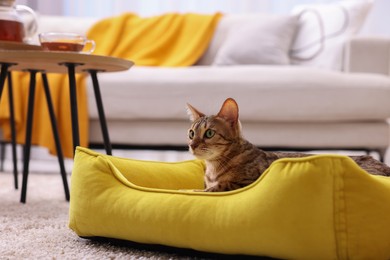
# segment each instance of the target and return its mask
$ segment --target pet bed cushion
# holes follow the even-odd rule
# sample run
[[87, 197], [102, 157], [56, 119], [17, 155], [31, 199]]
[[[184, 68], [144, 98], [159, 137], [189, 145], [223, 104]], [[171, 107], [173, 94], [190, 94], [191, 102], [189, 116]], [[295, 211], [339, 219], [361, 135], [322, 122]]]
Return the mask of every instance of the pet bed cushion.
[[201, 189], [203, 185], [204, 164], [198, 160], [175, 163], [151, 162], [126, 159], [104, 155], [79, 147], [76, 153], [71, 181], [70, 226], [80, 237], [104, 237], [128, 240], [140, 243], [165, 245], [202, 251], [229, 254], [257, 255], [288, 259], [390, 259], [390, 178], [370, 175], [355, 164], [350, 158], [339, 155], [321, 155], [304, 158], [282, 159], [274, 162], [266, 172], [254, 183], [246, 187], [235, 191], [214, 193], [196, 192], [188, 189]]

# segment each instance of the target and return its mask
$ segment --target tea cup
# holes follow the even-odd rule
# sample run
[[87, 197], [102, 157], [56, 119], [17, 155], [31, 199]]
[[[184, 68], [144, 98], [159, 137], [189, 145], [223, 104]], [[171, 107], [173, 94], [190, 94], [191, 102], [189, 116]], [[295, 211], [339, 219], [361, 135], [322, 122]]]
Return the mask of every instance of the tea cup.
[[[82, 53], [86, 53], [88, 54], [93, 52], [95, 48], [95, 42], [86, 38], [87, 37], [74, 33], [51, 32], [39, 33], [39, 40], [43, 50], [50, 51], [76, 52]], [[85, 47], [89, 48], [85, 50]]]

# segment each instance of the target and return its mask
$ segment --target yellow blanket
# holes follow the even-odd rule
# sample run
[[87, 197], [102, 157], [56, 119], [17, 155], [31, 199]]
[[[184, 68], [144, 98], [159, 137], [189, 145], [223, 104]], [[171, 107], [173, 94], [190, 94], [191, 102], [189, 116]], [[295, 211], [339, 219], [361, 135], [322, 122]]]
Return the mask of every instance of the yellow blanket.
[[[50, 74], [48, 77], [51, 94], [61, 142], [64, 156], [71, 158], [73, 157], [73, 143], [72, 138], [70, 109], [69, 86], [67, 75], [55, 74]], [[46, 99], [44, 93], [41, 75], [37, 74], [37, 79], [32, 136], [32, 144], [47, 147], [51, 154], [56, 154], [56, 150]], [[17, 143], [24, 144], [26, 131], [29, 85], [29, 81], [30, 77], [28, 73], [18, 72], [12, 72], [13, 84], [13, 88]], [[77, 76], [77, 88], [79, 116], [80, 142], [81, 146], [88, 146], [88, 118], [87, 95], [84, 80], [81, 76]], [[0, 124], [6, 140], [11, 140], [11, 134], [9, 122], [10, 117], [8, 96], [8, 85], [6, 85], [3, 92], [0, 104]]]
[[221, 14], [217, 13], [213, 15], [187, 14], [168, 14], [146, 18], [142, 18], [132, 13], [128, 13], [120, 16], [106, 19], [99, 22], [92, 27], [88, 34], [88, 38], [95, 40], [97, 47], [94, 54], [107, 55], [133, 60], [136, 65], [149, 66], [187, 66], [192, 65], [197, 61], [207, 48], [220, 18]]
[[[213, 35], [221, 14], [208, 15], [188, 14], [169, 14], [147, 18], [141, 18], [134, 14], [128, 13], [123, 15], [102, 20], [95, 24], [88, 33], [89, 38], [95, 40], [97, 46], [94, 54], [118, 57], [134, 61], [136, 65], [153, 66], [186, 66], [193, 65], [205, 51]], [[64, 155], [69, 158], [73, 158], [73, 150], [70, 109], [68, 79], [66, 75], [50, 74], [49, 82]], [[50, 153], [55, 154], [55, 145], [40, 75], [37, 75], [36, 100], [35, 104], [32, 143], [38, 145], [49, 148]], [[25, 139], [29, 77], [27, 73], [13, 73], [15, 109], [17, 128], [17, 142], [23, 144]], [[77, 80], [77, 88], [80, 129], [80, 146], [88, 146], [88, 115], [87, 94], [83, 77], [79, 76]], [[0, 124], [6, 140], [11, 140], [9, 120], [8, 88], [5, 86], [0, 104]]]

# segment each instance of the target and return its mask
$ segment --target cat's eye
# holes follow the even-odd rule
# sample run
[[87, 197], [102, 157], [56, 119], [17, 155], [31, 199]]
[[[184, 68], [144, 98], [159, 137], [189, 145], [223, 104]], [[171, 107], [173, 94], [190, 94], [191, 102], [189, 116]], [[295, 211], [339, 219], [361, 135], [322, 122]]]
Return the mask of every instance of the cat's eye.
[[215, 135], [215, 131], [211, 129], [207, 129], [204, 136], [207, 138], [211, 138]]
[[191, 139], [193, 139], [195, 134], [193, 130], [189, 130], [189, 134], [188, 135], [189, 139], [193, 140]]

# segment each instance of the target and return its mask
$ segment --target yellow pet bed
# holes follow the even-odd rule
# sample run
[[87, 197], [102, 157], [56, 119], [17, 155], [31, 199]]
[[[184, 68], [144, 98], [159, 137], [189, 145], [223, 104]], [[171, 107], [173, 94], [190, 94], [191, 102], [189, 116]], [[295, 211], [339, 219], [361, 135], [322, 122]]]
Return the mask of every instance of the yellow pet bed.
[[203, 189], [204, 164], [197, 160], [174, 163], [151, 162], [126, 159], [104, 155], [79, 147], [76, 153], [71, 181], [70, 228], [82, 237], [103, 237], [120, 239], [149, 244], [156, 244], [216, 253], [254, 255], [288, 259], [390, 259], [390, 177], [370, 175], [361, 169], [348, 157], [333, 155], [322, 155], [303, 158], [277, 160], [254, 184], [235, 191], [216, 193], [194, 192], [189, 189]]

